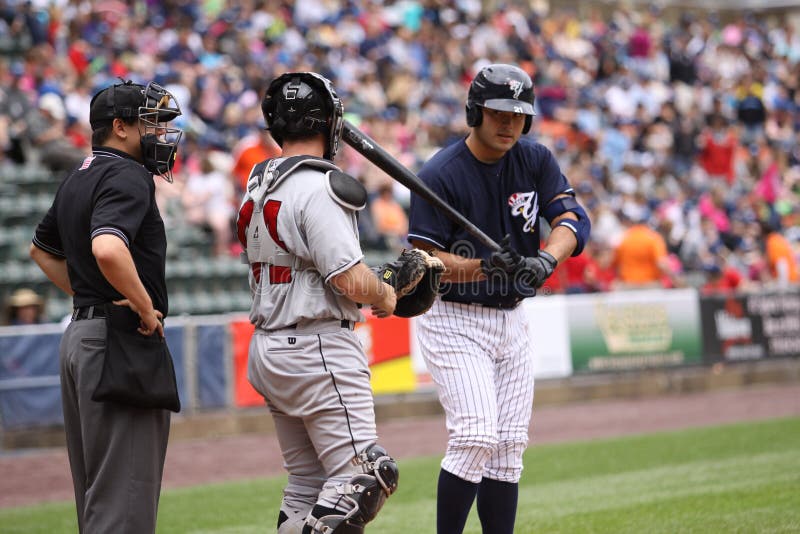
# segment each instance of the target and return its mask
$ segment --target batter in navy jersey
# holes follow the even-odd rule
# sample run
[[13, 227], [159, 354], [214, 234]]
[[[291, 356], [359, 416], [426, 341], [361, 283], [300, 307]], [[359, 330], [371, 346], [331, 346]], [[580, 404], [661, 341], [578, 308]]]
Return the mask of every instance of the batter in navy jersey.
[[[437, 533], [461, 533], [475, 497], [484, 534], [513, 533], [516, 513], [518, 485], [522, 470], [522, 455], [527, 445], [533, 398], [532, 344], [528, 334], [526, 315], [519, 302], [534, 295], [561, 260], [580, 253], [591, 229], [588, 218], [549, 149], [521, 135], [529, 131], [534, 111], [533, 83], [526, 73], [513, 65], [495, 64], [483, 68], [471, 83], [467, 103], [467, 122], [471, 129], [467, 138], [440, 151], [423, 166], [418, 176], [446, 201], [503, 246], [501, 251], [491, 251], [418, 196], [412, 194], [409, 238], [416, 247], [435, 252], [445, 264], [442, 293], [429, 312], [419, 318], [417, 327], [420, 349], [436, 386], [446, 415], [449, 438], [439, 477], [437, 505]], [[540, 217], [544, 217], [553, 228], [544, 247], [540, 250]]]

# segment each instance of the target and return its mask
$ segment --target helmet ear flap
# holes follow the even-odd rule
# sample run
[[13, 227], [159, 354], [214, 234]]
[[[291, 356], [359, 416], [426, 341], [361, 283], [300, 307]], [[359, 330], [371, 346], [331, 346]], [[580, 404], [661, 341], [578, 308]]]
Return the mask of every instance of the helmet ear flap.
[[262, 114], [267, 125], [266, 130], [270, 131], [271, 135], [280, 146], [282, 146], [282, 136], [280, 133], [285, 124], [282, 120], [280, 125], [275, 125], [276, 120], [274, 116], [275, 108], [275, 100], [270, 91], [271, 86], [267, 91], [261, 105]]
[[482, 111], [480, 106], [474, 103], [468, 102], [466, 106], [466, 121], [468, 126], [473, 127], [478, 127], [482, 122]]

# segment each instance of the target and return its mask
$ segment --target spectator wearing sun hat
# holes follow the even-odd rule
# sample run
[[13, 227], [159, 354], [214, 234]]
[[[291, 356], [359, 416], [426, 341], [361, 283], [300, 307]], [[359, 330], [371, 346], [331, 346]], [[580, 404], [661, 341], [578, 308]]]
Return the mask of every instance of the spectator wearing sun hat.
[[12, 326], [41, 323], [43, 318], [44, 302], [43, 298], [34, 291], [28, 288], [21, 288], [12, 293], [6, 302], [5, 317], [4, 323]]

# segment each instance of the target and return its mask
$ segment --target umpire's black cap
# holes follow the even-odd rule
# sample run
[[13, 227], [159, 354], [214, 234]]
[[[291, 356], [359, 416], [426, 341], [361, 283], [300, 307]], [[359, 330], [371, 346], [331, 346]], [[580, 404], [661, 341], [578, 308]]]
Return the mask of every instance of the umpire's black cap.
[[139, 107], [143, 105], [145, 100], [144, 93], [144, 86], [129, 81], [122, 84], [117, 84], [106, 88], [95, 94], [90, 103], [90, 124], [93, 130], [107, 124], [115, 118], [128, 119], [139, 117]]
[[182, 114], [178, 107], [169, 105], [173, 96], [157, 84], [151, 83], [146, 86], [128, 81], [108, 87], [95, 94], [90, 103], [90, 124], [93, 130], [110, 122], [115, 118], [128, 119], [140, 117], [144, 108], [157, 113], [157, 122], [167, 122]]

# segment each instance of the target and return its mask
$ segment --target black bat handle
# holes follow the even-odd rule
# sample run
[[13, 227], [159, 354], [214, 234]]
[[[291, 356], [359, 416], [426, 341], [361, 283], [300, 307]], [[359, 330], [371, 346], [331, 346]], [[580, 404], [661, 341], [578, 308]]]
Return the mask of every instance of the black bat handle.
[[395, 180], [404, 185], [441, 211], [449, 220], [462, 227], [484, 245], [494, 251], [500, 251], [501, 247], [472, 222], [442, 199], [417, 176], [398, 161], [376, 142], [345, 119], [343, 127], [343, 135], [344, 141]]

